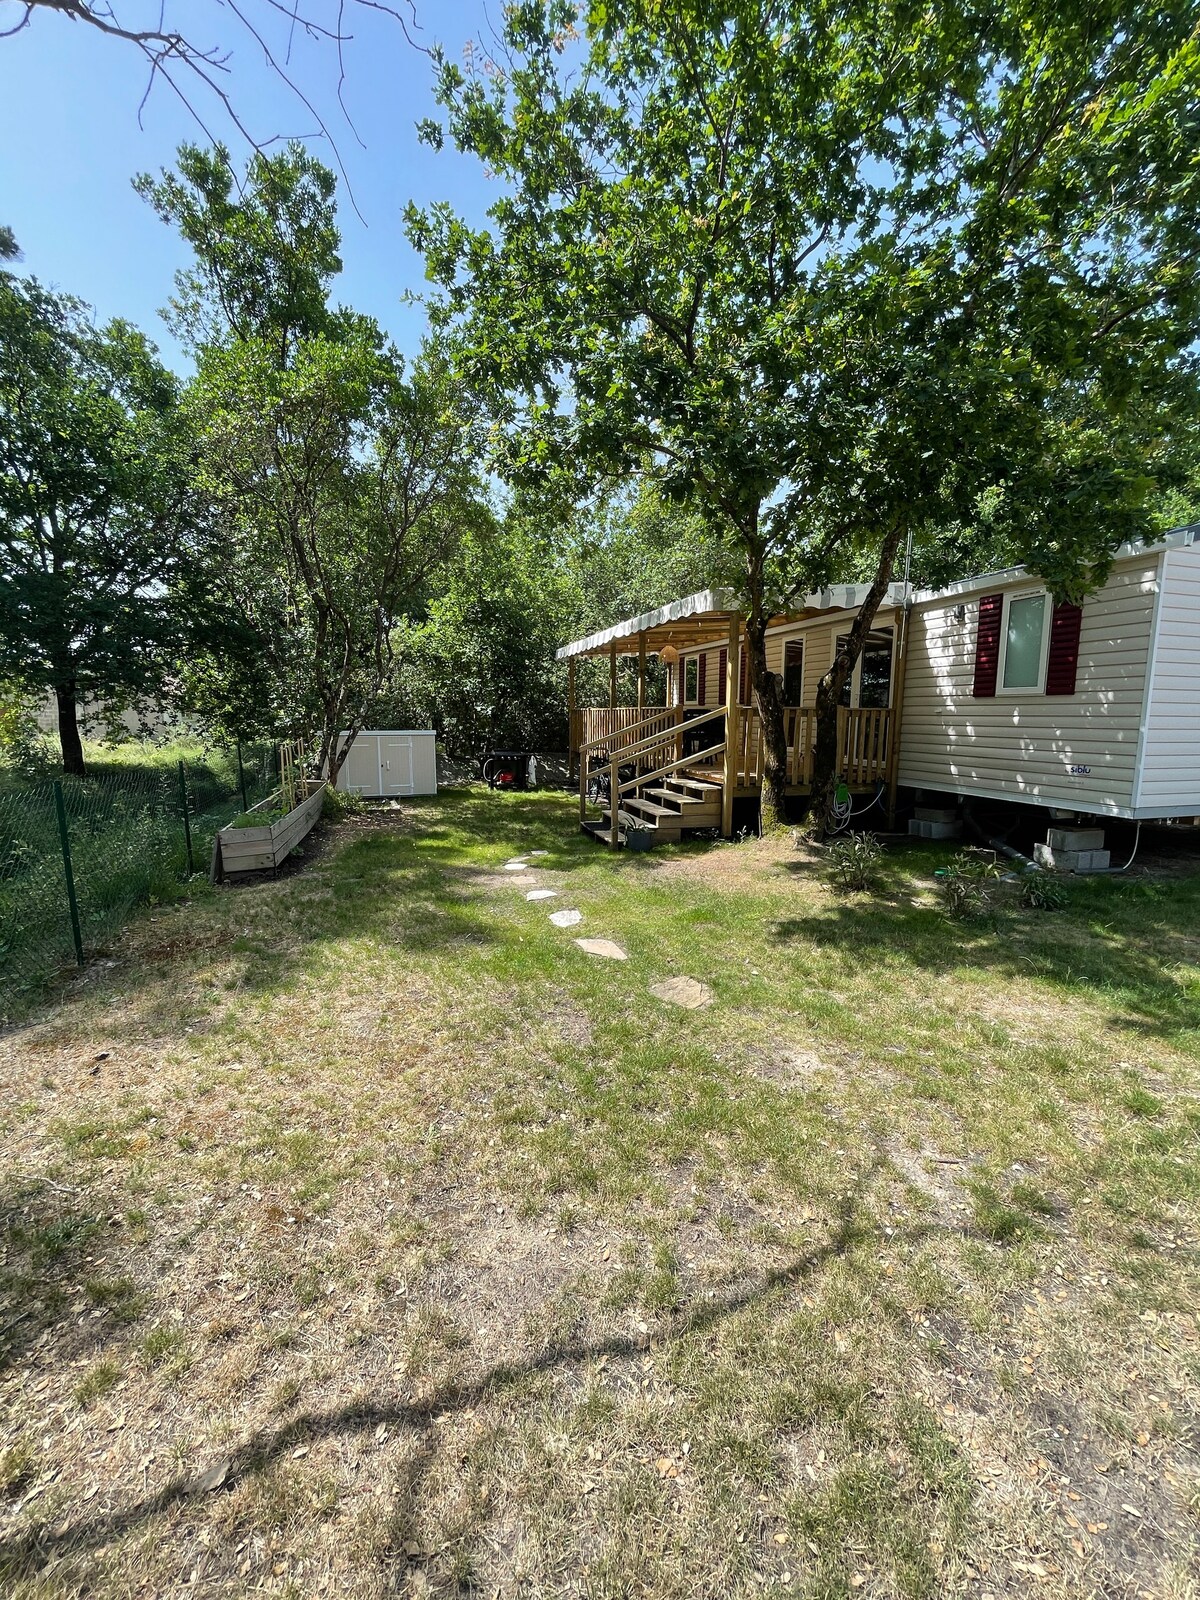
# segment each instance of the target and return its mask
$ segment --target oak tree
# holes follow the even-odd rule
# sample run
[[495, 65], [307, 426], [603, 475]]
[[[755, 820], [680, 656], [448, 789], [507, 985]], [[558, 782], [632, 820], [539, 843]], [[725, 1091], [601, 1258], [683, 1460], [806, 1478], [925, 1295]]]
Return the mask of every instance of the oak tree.
[[770, 613], [853, 564], [870, 572], [868, 596], [820, 689], [815, 809], [828, 812], [836, 779], [836, 705], [907, 540], [974, 519], [982, 496], [999, 503], [1020, 551], [1064, 595], [1101, 581], [1116, 544], [1144, 528], [1154, 455], [1143, 432], [1123, 426], [1130, 400], [1166, 404], [1185, 374], [1196, 306], [1196, 6], [1104, 5], [881, 8], [854, 0], [688, 0], [589, 5], [581, 31], [568, 0], [521, 0], [509, 8], [487, 73], [475, 75], [439, 57], [437, 87], [445, 118], [423, 134], [476, 154], [501, 183], [486, 226], [471, 229], [447, 204], [409, 212], [409, 227], [463, 346], [463, 371], [507, 401], [509, 429], [498, 464], [514, 482], [551, 471], [651, 472], [667, 492], [698, 504], [741, 561], [752, 684], [766, 743], [765, 821], [782, 810], [786, 752], [779, 681], [767, 670], [763, 638]]

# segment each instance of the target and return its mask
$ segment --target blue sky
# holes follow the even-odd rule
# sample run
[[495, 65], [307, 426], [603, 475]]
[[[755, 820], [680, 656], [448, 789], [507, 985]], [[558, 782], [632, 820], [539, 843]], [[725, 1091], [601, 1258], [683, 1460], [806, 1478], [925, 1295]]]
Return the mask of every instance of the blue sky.
[[[188, 251], [130, 187], [135, 173], [169, 166], [180, 141], [205, 142], [201, 131], [167, 85], [158, 83], [137, 123], [147, 70], [133, 47], [48, 13], [13, 38], [0, 39], [0, 220], [13, 228], [24, 257], [17, 268], [91, 302], [100, 320], [120, 314], [143, 328], [177, 369], [188, 366], [158, 314], [171, 291], [174, 271], [188, 262]], [[347, 5], [346, 100], [364, 149], [337, 110], [337, 59], [331, 48], [294, 42], [291, 71], [335, 133], [363, 222], [342, 192], [339, 205], [345, 267], [334, 297], [376, 316], [404, 351], [416, 349], [425, 323], [422, 308], [402, 304], [403, 292], [424, 289], [423, 267], [404, 237], [401, 219], [405, 202], [445, 199], [473, 220], [480, 220], [497, 191], [477, 162], [448, 149], [437, 155], [417, 143], [417, 119], [434, 113], [429, 59], [409, 45], [393, 20]], [[168, 8], [168, 19], [189, 16], [193, 39], [233, 46], [227, 89], [255, 138], [309, 133], [313, 120], [220, 6], [187, 1]], [[441, 42], [455, 59], [486, 24], [482, 0], [418, 0], [419, 43]], [[196, 97], [210, 128], [240, 157], [247, 149], [216, 104]], [[311, 16], [335, 16], [335, 0], [308, 0]], [[17, 8], [13, 0], [0, 0], [0, 29]], [[309, 146], [334, 166], [330, 148], [316, 139]], [[136, 20], [140, 6], [131, 0], [122, 14]]]

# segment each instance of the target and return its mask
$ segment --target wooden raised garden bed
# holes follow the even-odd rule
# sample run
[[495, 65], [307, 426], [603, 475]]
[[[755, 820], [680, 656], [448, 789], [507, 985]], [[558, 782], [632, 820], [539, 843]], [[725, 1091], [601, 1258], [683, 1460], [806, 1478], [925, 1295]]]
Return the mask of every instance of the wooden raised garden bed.
[[[326, 784], [319, 780], [311, 780], [306, 783], [307, 794], [285, 815], [272, 822], [265, 821], [261, 826], [227, 826], [219, 832], [220, 869], [227, 873], [235, 873], [276, 869], [308, 834], [320, 816]], [[246, 815], [277, 810], [280, 800], [277, 794], [251, 808]]]

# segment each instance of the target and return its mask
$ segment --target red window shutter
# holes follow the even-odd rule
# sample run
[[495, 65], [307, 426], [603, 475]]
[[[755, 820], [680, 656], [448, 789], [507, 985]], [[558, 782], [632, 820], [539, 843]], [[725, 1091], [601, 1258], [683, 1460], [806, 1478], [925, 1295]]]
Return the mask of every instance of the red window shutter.
[[718, 673], [718, 703], [724, 705], [726, 700], [727, 685], [728, 649], [723, 647], [719, 650]]
[[744, 705], [748, 704], [748, 652], [744, 646], [739, 651], [739, 704]]
[[977, 698], [995, 697], [998, 677], [1003, 600], [1002, 593], [980, 597], [974, 674], [973, 695]]
[[1082, 606], [1060, 601], [1053, 606], [1045, 688], [1046, 695], [1071, 695], [1075, 693], [1081, 628]]
[[698, 659], [697, 696], [698, 704], [702, 705], [706, 704], [707, 652], [702, 652]]

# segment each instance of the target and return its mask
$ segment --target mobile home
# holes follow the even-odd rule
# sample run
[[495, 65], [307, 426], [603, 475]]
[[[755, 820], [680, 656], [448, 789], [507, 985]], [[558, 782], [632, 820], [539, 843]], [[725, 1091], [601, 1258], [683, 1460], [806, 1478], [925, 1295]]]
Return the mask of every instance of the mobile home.
[[[984, 797], [1054, 808], [1085, 816], [1170, 819], [1200, 814], [1200, 525], [1178, 529], [1155, 544], [1121, 547], [1105, 585], [1078, 606], [1054, 602], [1039, 578], [1021, 568], [969, 578], [941, 590], [911, 593], [893, 583], [847, 687], [839, 717], [839, 767], [848, 789], [892, 808], [900, 788], [929, 797]], [[762, 732], [750, 693], [743, 629], [734, 594], [719, 589], [687, 597], [563, 646], [571, 687], [571, 749], [581, 768], [581, 817], [613, 843], [607, 804], [598, 823], [587, 815], [596, 777], [618, 780], [619, 812], [673, 837], [691, 827], [732, 826], [733, 800], [757, 796], [762, 784]], [[849, 585], [810, 594], [794, 611], [772, 618], [767, 635], [767, 665], [781, 678], [788, 745], [788, 793], [801, 796], [811, 790], [815, 691], [865, 596], [866, 586]], [[609, 704], [575, 705], [576, 661], [589, 657], [608, 658]], [[647, 705], [645, 662], [654, 654], [667, 665], [665, 705]], [[620, 658], [638, 659], [635, 703], [618, 704]]]

